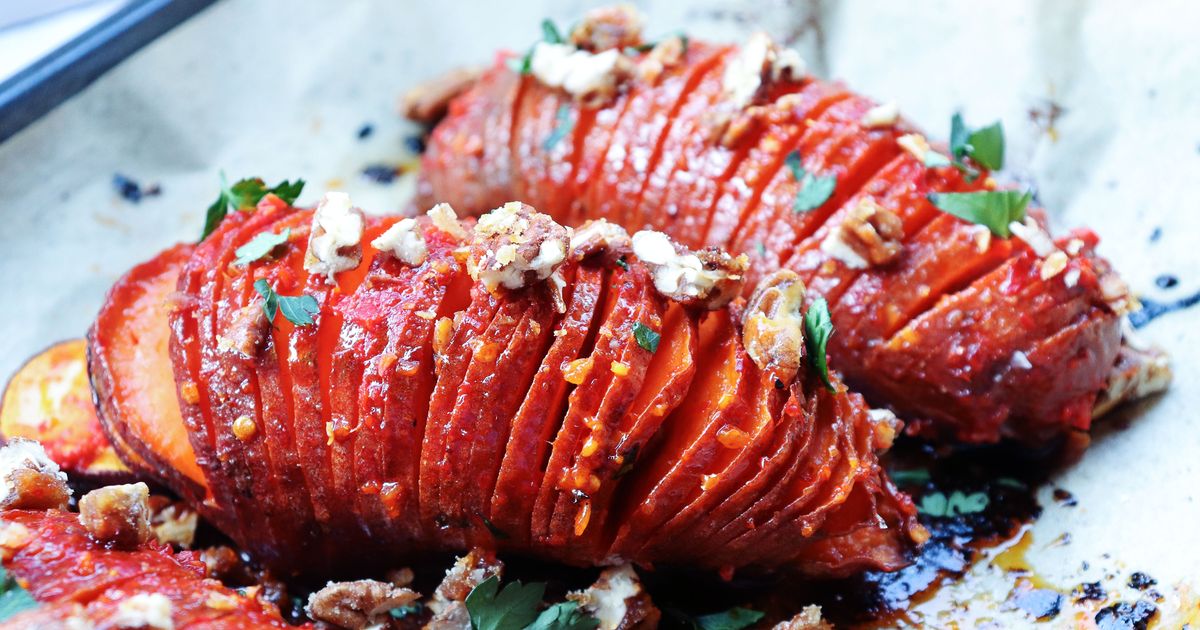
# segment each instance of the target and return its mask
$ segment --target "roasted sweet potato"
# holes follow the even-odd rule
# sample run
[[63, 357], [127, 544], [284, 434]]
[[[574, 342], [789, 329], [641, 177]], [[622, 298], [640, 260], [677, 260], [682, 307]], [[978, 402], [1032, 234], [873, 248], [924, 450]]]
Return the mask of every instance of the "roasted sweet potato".
[[52, 460], [73, 476], [94, 479], [112, 479], [131, 476], [131, 470], [122, 463], [101, 427], [92, 400], [92, 390], [87, 376], [86, 341], [81, 338], [58, 343], [30, 359], [14, 374], [6, 387], [0, 409], [0, 432], [5, 440], [18, 437], [33, 439], [41, 443]]
[[[928, 198], [933, 193], [982, 192], [996, 187], [984, 168], [965, 157], [961, 169], [945, 160], [926, 160], [927, 144], [905, 123], [843, 87], [794, 71], [795, 55], [757, 36], [739, 50], [692, 41], [677, 61], [648, 76], [642, 69], [661, 65], [657, 50], [627, 49], [610, 76], [620, 87], [601, 103], [583, 101], [553, 77], [571, 70], [566, 62], [539, 75], [539, 47], [553, 52], [551, 43], [534, 47], [534, 71], [516, 75], [502, 56], [474, 88], [460, 95], [431, 135], [423, 165], [418, 207], [445, 201], [468, 213], [483, 212], [511, 198], [536, 199], [547, 213], [570, 224], [602, 217], [633, 230], [645, 227], [665, 231], [687, 246], [715, 245], [752, 258], [746, 290], [778, 268], [799, 272], [817, 296], [826, 297], [838, 329], [830, 357], [849, 383], [877, 406], [889, 407], [909, 420], [908, 431], [951, 441], [993, 442], [1006, 437], [1041, 444], [1069, 431], [1087, 431], [1094, 409], [1107, 409], [1121, 335], [1119, 320], [1129, 301], [1121, 282], [1094, 252], [1095, 238], [1061, 239], [1050, 253], [1017, 238], [1002, 238], [935, 208]], [[998, 270], [1033, 264], [1048, 279], [1031, 283], [1018, 299], [977, 300]], [[875, 227], [856, 224], [864, 209], [888, 223], [893, 235], [866, 261], [844, 235], [871, 234]], [[1035, 321], [1047, 299], [1064, 306], [1043, 326], [1029, 327], [1020, 335], [1000, 329], [1011, 317]], [[1051, 339], [1063, 329], [1086, 324], [1088, 344], [1055, 354]], [[825, 197], [809, 199], [800, 190], [828, 177], [833, 185]], [[1045, 243], [1043, 214], [1031, 210], [1035, 240]], [[1041, 363], [1021, 369], [1035, 353]], [[571, 133], [556, 134], [555, 119]]]
[[206, 567], [195, 552], [172, 552], [169, 546], [148, 543], [131, 549], [113, 549], [94, 540], [80, 523], [78, 514], [56, 510], [41, 511], [13, 510], [0, 513], [0, 556], [5, 567], [42, 605], [5, 620], [0, 626], [7, 628], [107, 627], [244, 628], [292, 628], [281, 618], [278, 610], [206, 578]]
[[[162, 322], [143, 322], [146, 309], [132, 309], [127, 324], [106, 320], [96, 331], [170, 325], [169, 359], [178, 385], [181, 420], [161, 413], [157, 420], [183, 429], [208, 492], [195, 506], [211, 522], [266, 563], [282, 571], [321, 575], [384, 565], [416, 554], [481, 546], [590, 566], [621, 557], [644, 563], [675, 562], [710, 568], [780, 566], [823, 575], [901, 566], [920, 532], [912, 505], [890, 487], [878, 465], [876, 437], [894, 432], [893, 420], [875, 418], [833, 375], [834, 393], [801, 360], [803, 286], [792, 272], [777, 273], [762, 289], [774, 296], [730, 309], [720, 306], [740, 290], [746, 261], [713, 251], [691, 252], [660, 235], [630, 237], [617, 227], [572, 233], [525, 205], [509, 203], [471, 224], [461, 224], [445, 205], [415, 219], [362, 218], [341, 197], [330, 195], [314, 211], [296, 210], [268, 197], [255, 211], [232, 214], [195, 250], [130, 276], [157, 288], [177, 276], [176, 292]], [[162, 482], [186, 494], [195, 483], [170, 463], [184, 451], [175, 439], [139, 439], [137, 398], [167, 379], [141, 371], [140, 387], [107, 387], [106, 418], [114, 434], [129, 435]], [[94, 378], [101, 384], [135, 376], [123, 358], [97, 347]], [[235, 261], [236, 250], [263, 232], [284, 234], [287, 242], [248, 264]], [[851, 521], [883, 530], [859, 550]], [[836, 516], [841, 545], [828, 553], [823, 523]], [[756, 553], [717, 553], [718, 534]], [[764, 312], [781, 286], [790, 287], [785, 308]], [[819, 458], [797, 449], [801, 442], [821, 445]], [[328, 248], [322, 238], [345, 238]]]

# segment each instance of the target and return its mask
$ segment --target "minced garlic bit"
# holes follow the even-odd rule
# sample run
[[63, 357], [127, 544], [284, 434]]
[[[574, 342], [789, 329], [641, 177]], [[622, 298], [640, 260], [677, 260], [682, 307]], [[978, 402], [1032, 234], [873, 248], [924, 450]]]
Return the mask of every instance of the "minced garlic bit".
[[632, 72], [632, 63], [619, 49], [611, 49], [596, 53], [578, 49], [571, 45], [540, 42], [534, 46], [530, 63], [530, 71], [540, 82], [549, 87], [563, 90], [585, 105], [598, 105], [607, 102], [616, 92], [621, 83]]
[[1070, 259], [1067, 254], [1059, 250], [1056, 250], [1043, 260], [1040, 269], [1040, 278], [1043, 280], [1049, 280], [1063, 271], [1066, 267]]
[[991, 244], [991, 239], [992, 235], [991, 231], [987, 226], [977, 224], [971, 226], [973, 239], [976, 247], [976, 251], [981, 254], [987, 252]]
[[806, 72], [805, 62], [795, 50], [788, 48], [780, 48], [769, 35], [763, 32], [758, 32], [751, 35], [736, 55], [726, 66], [723, 76], [723, 90], [729, 102], [737, 109], [742, 109], [752, 104], [759, 95], [765, 85], [772, 81], [789, 80], [799, 80]]
[[1081, 270], [1076, 267], [1068, 270], [1064, 275], [1064, 283], [1067, 288], [1073, 288], [1077, 285], [1081, 275]]
[[490, 292], [502, 287], [515, 290], [549, 278], [566, 259], [571, 233], [549, 217], [520, 202], [510, 202], [480, 217], [476, 225], [467, 265], [472, 278], [481, 282]]
[[651, 269], [656, 289], [665, 296], [686, 305], [701, 305], [710, 310], [724, 306], [739, 293], [744, 273], [748, 265], [748, 258], [744, 254], [734, 257], [715, 248], [708, 248], [695, 252], [674, 242], [665, 233], [644, 230], [632, 235], [632, 252]]
[[411, 218], [405, 218], [398, 221], [382, 234], [372, 241], [371, 245], [379, 251], [388, 253], [404, 263], [413, 266], [417, 266], [423, 263], [427, 257], [428, 251], [422, 233], [415, 219]]
[[72, 492], [67, 483], [67, 477], [55, 462], [51, 460], [40, 443], [26, 438], [11, 438], [0, 450], [0, 509], [65, 509]]
[[623, 377], [629, 374], [630, 366], [626, 363], [613, 360], [610, 365], [610, 369], [613, 374], [619, 377]]
[[788, 270], [778, 270], [761, 281], [748, 302], [742, 318], [742, 337], [747, 353], [761, 370], [774, 369], [780, 379], [790, 383], [801, 367], [804, 353], [803, 318], [801, 313], [805, 292], [804, 284], [798, 275]]
[[1065, 249], [1068, 255], [1073, 256], [1078, 256], [1085, 246], [1084, 241], [1078, 238], [1073, 238], [1068, 241]]
[[352, 207], [349, 194], [330, 191], [323, 196], [314, 213], [312, 228], [304, 261], [305, 270], [314, 274], [325, 274], [332, 285], [336, 273], [356, 268], [361, 262], [362, 256], [361, 243], [364, 227], [364, 219], [361, 210]]
[[896, 103], [892, 101], [873, 107], [864, 114], [860, 122], [863, 127], [870, 128], [891, 127], [899, 120], [899, 109]]
[[[925, 164], [929, 153], [933, 152], [925, 137], [920, 134], [913, 133], [901, 136], [896, 140], [898, 145], [917, 159]], [[949, 158], [945, 158], [948, 163]]]
[[1023, 370], [1029, 370], [1034, 367], [1026, 354], [1022, 351], [1017, 350], [1013, 353], [1010, 360], [1013, 367]]
[[174, 624], [172, 618], [173, 607], [171, 600], [161, 593], [137, 593], [117, 603], [116, 613], [107, 619], [107, 626], [117, 628], [144, 628], [158, 630], [174, 630]]
[[245, 441], [251, 439], [257, 432], [257, 426], [253, 418], [247, 415], [241, 415], [234, 420], [231, 428], [233, 433], [238, 440]]
[[1057, 248], [1049, 235], [1033, 217], [1027, 216], [1023, 222], [1012, 221], [1008, 226], [1011, 233], [1027, 244], [1038, 257], [1044, 258], [1055, 252]]
[[450, 204], [444, 203], [438, 203], [430, 209], [427, 213], [434, 227], [451, 236], [460, 241], [466, 241], [470, 238], [469, 234], [459, 221], [456, 213]]

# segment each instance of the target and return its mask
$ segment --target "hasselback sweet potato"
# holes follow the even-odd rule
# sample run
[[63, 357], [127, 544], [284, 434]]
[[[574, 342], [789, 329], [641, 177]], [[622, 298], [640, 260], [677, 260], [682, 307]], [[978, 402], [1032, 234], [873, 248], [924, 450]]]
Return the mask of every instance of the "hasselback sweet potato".
[[[1084, 229], [1052, 242], [1045, 234], [1043, 213], [1032, 208], [1021, 238], [1009, 237], [1004, 220], [997, 234], [935, 208], [930, 195], [994, 191], [996, 185], [982, 165], [958, 153], [954, 162], [935, 152], [890, 108], [804, 73], [796, 55], [757, 35], [739, 49], [674, 38], [643, 46], [631, 21], [620, 50], [588, 39], [587, 17], [569, 43], [539, 42], [518, 71], [520, 58], [500, 59], [475, 86], [450, 102], [447, 116], [433, 128], [424, 157], [418, 205], [444, 201], [472, 214], [511, 199], [536, 199], [539, 209], [567, 223], [604, 218], [630, 229], [660, 229], [689, 247], [716, 246], [751, 256], [748, 290], [777, 269], [793, 270], [829, 305], [837, 331], [830, 350], [832, 363], [874, 404], [889, 407], [909, 421], [908, 430], [931, 437], [970, 442], [991, 442], [1008, 437], [1039, 444], [1070, 430], [1088, 430], [1098, 396], [1111, 401], [1110, 381], [1122, 338], [1118, 319], [1130, 301], [1123, 284], [1094, 252], [1097, 236]], [[616, 55], [601, 78], [593, 70]], [[581, 91], [580, 82], [601, 91]]]
[[[170, 328], [170, 348], [117, 334], [123, 327], [98, 325], [92, 331], [94, 380], [108, 384], [133, 375], [127, 362], [144, 350], [150, 366], [173, 365], [181, 415], [159, 414], [160, 438], [141, 435], [138, 401], [166, 378], [157, 370], [141, 372], [142, 388], [107, 387], [104, 424], [136, 445], [163, 483], [194, 499], [201, 514], [266, 563], [286, 572], [322, 575], [388, 564], [417, 554], [482, 546], [582, 565], [626, 560], [717, 568], [782, 567], [822, 575], [900, 566], [922, 533], [911, 502], [891, 485], [877, 460], [899, 427], [893, 415], [871, 411], [832, 374], [828, 388], [804, 357], [802, 281], [786, 269], [765, 277], [750, 300], [724, 306], [740, 292], [747, 261], [715, 250], [689, 251], [660, 233], [629, 234], [604, 221], [569, 230], [523, 204], [511, 203], [465, 224], [444, 204], [415, 220], [364, 216], [332, 192], [314, 210], [297, 210], [268, 195], [253, 212], [235, 212], [181, 261], [152, 265], [157, 281], [134, 272], [113, 289], [113, 300], [176, 277], [177, 289], [163, 322], [143, 321], [137, 308], [129, 322]], [[247, 261], [244, 246], [266, 233], [281, 243]], [[176, 459], [189, 449], [200, 474], [194, 479]]]

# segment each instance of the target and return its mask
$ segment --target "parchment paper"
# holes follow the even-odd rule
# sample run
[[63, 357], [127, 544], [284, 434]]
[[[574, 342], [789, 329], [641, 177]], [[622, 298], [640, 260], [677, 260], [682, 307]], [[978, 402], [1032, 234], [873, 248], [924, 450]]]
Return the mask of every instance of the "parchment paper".
[[[547, 16], [567, 25], [593, 2], [452, 2], [225, 0], [157, 41], [0, 148], [0, 378], [6, 378], [26, 357], [56, 340], [83, 335], [113, 279], [175, 240], [195, 240], [221, 168], [234, 178], [259, 174], [270, 182], [298, 176], [311, 182], [300, 202], [311, 202], [328, 187], [349, 190], [358, 204], [378, 212], [398, 211], [410, 189], [407, 182], [381, 186], [358, 174], [367, 164], [404, 160], [403, 138], [413, 130], [394, 116], [396, 100], [406, 86], [454, 66], [486, 62], [496, 48], [522, 49], [538, 36], [538, 21]], [[1010, 174], [1036, 182], [1039, 196], [1059, 227], [1087, 224], [1103, 236], [1102, 248], [1136, 292], [1161, 300], [1177, 298], [1200, 289], [1200, 208], [1194, 188], [1200, 176], [1200, 4], [1187, 0], [1153, 2], [1015, 1], [897, 3], [865, 0], [797, 3], [705, 0], [697, 3], [645, 2], [650, 36], [686, 29], [697, 37], [738, 40], [758, 27], [796, 45], [820, 75], [840, 79], [880, 100], [894, 100], [934, 137], [945, 138], [955, 109], [977, 126], [1002, 118], [1008, 135]], [[1165, 316], [1144, 329], [1144, 336], [1173, 350], [1177, 380], [1170, 393], [1104, 424], [1085, 458], [1054, 481], [1077, 496], [1080, 505], [1068, 508], [1047, 500], [1029, 555], [1042, 575], [1066, 588], [1081, 581], [1081, 563], [1151, 572], [1164, 584], [1192, 577], [1200, 561], [1194, 538], [1200, 523], [1200, 432], [1197, 423], [1198, 310]], [[114, 173], [161, 185], [163, 193], [132, 204], [114, 193]], [[1178, 275], [1180, 286], [1164, 291], [1153, 283], [1163, 272]], [[367, 122], [375, 131], [364, 141], [356, 133]], [[1050, 545], [1067, 531], [1071, 544]]]

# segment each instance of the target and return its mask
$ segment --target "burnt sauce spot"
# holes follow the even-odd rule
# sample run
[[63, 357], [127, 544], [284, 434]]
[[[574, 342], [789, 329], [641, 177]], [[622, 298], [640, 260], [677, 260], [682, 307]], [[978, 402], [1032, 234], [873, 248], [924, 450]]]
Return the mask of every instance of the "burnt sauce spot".
[[1095, 615], [1094, 619], [1099, 630], [1145, 630], [1157, 613], [1157, 607], [1152, 603], [1144, 600], [1131, 604], [1125, 602], [1117, 603], [1102, 609]]
[[1129, 586], [1138, 590], [1144, 590], [1157, 584], [1157, 580], [1145, 573], [1140, 571], [1137, 571], [1130, 575], [1128, 582]]
[[1016, 606], [1040, 621], [1050, 620], [1059, 615], [1063, 602], [1063, 596], [1053, 590], [1040, 588], [1023, 591], [1014, 596], [1013, 601]]
[[1107, 598], [1107, 594], [1101, 583], [1097, 581], [1098, 582], [1082, 583], [1073, 590], [1072, 595], [1075, 601], [1103, 601]]
[[1161, 302], [1146, 298], [1140, 298], [1142, 308], [1129, 314], [1129, 321], [1135, 329], [1143, 327], [1155, 319], [1172, 312], [1189, 308], [1200, 303], [1200, 291], [1180, 299], [1169, 302]]

